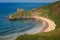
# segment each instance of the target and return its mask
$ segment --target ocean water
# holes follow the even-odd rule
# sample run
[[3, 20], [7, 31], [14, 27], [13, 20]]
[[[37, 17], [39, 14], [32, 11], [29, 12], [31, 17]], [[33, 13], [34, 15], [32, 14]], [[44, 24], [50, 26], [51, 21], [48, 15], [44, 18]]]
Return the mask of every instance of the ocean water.
[[11, 15], [9, 14], [14, 14], [17, 10], [18, 8], [22, 8], [26, 10], [29, 10], [33, 8], [37, 8], [48, 4], [50, 3], [0, 3], [0, 36], [5, 36], [10, 34], [23, 32], [32, 28], [35, 26], [36, 26], [37, 23], [33, 20], [35, 19], [31, 19], [19, 20], [12, 21], [8, 20], [7, 16]]

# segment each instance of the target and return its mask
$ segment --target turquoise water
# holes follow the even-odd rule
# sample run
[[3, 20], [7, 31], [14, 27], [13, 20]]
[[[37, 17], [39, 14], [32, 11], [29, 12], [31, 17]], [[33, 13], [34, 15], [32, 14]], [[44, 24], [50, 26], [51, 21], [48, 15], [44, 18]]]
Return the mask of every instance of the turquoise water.
[[[35, 19], [31, 19], [19, 20], [12, 21], [8, 20], [7, 16], [11, 15], [9, 14], [14, 14], [17, 10], [18, 8], [22, 8], [26, 10], [31, 10], [29, 9], [40, 7], [48, 4], [50, 3], [0, 3], [0, 36], [3, 36], [15, 33], [18, 33], [23, 32], [32, 28], [35, 26], [36, 26], [37, 23], [33, 20]], [[19, 29], [19, 30], [18, 31], [18, 29]]]

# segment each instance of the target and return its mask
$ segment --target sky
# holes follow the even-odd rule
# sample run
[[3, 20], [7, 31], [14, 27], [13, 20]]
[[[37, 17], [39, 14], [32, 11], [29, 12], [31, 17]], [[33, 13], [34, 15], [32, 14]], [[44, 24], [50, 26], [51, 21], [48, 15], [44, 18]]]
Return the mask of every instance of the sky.
[[54, 2], [59, 0], [0, 0], [0, 2], [38, 2], [36, 3], [41, 2]]

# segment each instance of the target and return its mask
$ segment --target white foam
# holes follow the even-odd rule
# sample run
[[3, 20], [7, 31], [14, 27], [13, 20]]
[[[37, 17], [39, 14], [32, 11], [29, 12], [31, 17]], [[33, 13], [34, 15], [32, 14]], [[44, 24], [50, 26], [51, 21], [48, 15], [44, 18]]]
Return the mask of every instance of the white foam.
[[40, 31], [41, 31], [41, 30], [45, 25], [44, 21], [43, 23], [37, 25], [29, 30], [25, 31], [26, 32], [15, 33], [5, 36], [1, 36], [0, 38], [4, 40], [14, 40], [17, 36], [25, 34], [34, 34]]

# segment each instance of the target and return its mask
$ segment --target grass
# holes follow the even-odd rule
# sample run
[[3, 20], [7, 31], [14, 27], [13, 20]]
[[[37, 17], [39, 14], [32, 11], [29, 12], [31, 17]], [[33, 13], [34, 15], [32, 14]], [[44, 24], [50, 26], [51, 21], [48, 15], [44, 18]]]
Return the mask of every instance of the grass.
[[45, 33], [36, 34], [32, 35], [25, 34], [18, 37], [17, 38], [16, 40], [60, 40], [60, 34], [59, 36], [60, 32], [60, 28], [58, 29], [57, 29], [53, 31]]
[[20, 18], [24, 16], [27, 17], [27, 16], [31, 16], [31, 12], [29, 11], [23, 11], [21, 12], [17, 12], [14, 14], [12, 15], [14, 16], [10, 16], [14, 19], [15, 18]]

